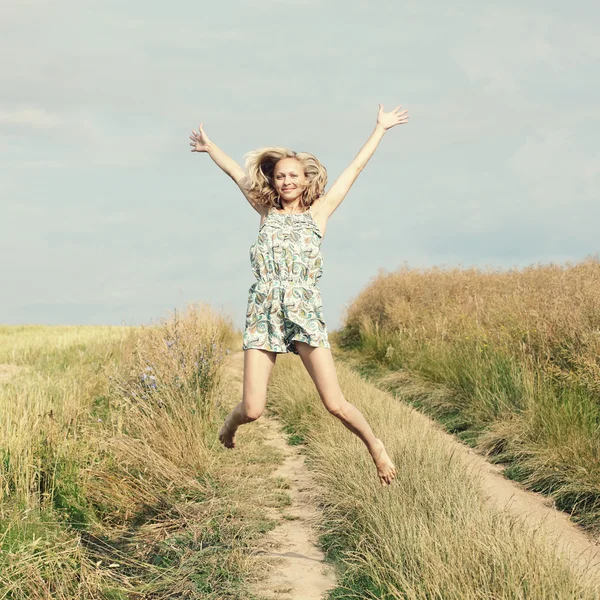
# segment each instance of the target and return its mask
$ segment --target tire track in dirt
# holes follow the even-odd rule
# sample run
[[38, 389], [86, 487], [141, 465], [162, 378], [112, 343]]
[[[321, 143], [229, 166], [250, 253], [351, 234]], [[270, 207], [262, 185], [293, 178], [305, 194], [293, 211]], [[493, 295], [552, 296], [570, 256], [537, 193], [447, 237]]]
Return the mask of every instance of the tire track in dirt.
[[[367, 382], [390, 395], [390, 401], [402, 402], [411, 408], [419, 418], [425, 421], [424, 426], [434, 426], [446, 440], [450, 452], [459, 456], [474, 478], [480, 478], [481, 486], [489, 506], [505, 511], [509, 511], [535, 529], [541, 528], [548, 536], [549, 541], [573, 563], [582, 569], [591, 580], [600, 583], [600, 535], [592, 536], [570, 519], [567, 513], [556, 508], [553, 499], [540, 493], [529, 490], [523, 485], [503, 475], [504, 465], [490, 463], [483, 454], [478, 452], [452, 434], [447, 432], [441, 424], [402, 400], [402, 389], [409, 397], [414, 392], [423, 392], [419, 382], [411, 382], [409, 373], [403, 376], [404, 381], [403, 388], [393, 394], [385, 388], [390, 381], [398, 383], [398, 373], [394, 372], [377, 383]], [[358, 362], [350, 363], [356, 369]]]
[[[280, 509], [266, 507], [269, 516], [280, 521], [280, 525], [265, 535], [265, 549], [257, 552], [267, 557], [279, 557], [281, 560], [258, 592], [269, 598], [291, 598], [295, 600], [321, 600], [325, 591], [336, 586], [336, 578], [332, 567], [324, 562], [324, 557], [316, 543], [314, 525], [319, 521], [318, 487], [312, 478], [298, 447], [288, 445], [282, 432], [280, 422], [263, 414], [255, 424], [263, 428], [266, 442], [278, 448], [284, 453], [285, 461], [272, 475], [285, 477], [290, 483], [291, 506]], [[504, 511], [509, 511], [535, 529], [542, 529], [550, 542], [592, 580], [600, 583], [600, 536], [591, 536], [570, 520], [568, 514], [554, 507], [552, 499], [527, 489], [519, 483], [506, 478], [503, 474], [504, 466], [487, 462], [485, 457], [445, 430], [433, 419], [413, 408], [418, 417], [437, 429], [446, 440], [450, 452], [459, 456], [474, 479], [478, 479], [490, 507]], [[241, 400], [243, 373], [243, 351], [231, 357], [232, 376], [238, 381]], [[390, 394], [390, 401], [400, 401]], [[285, 519], [284, 513], [295, 520]]]
[[[263, 429], [265, 442], [281, 450], [284, 455], [284, 462], [271, 475], [285, 478], [290, 483], [287, 492], [291, 499], [291, 504], [282, 508], [264, 507], [266, 514], [280, 523], [265, 535], [255, 555], [262, 556], [273, 565], [266, 580], [257, 585], [256, 593], [268, 598], [287, 598], [295, 600], [321, 600], [326, 591], [336, 586], [337, 580], [334, 567], [324, 561], [324, 555], [318, 546], [315, 526], [321, 517], [318, 505], [318, 488], [305, 463], [299, 447], [288, 445], [278, 420], [263, 414], [258, 421], [240, 427], [258, 426]], [[229, 374], [238, 383], [239, 401], [242, 397], [244, 355], [242, 351], [229, 356]]]
[[587, 574], [590, 579], [600, 583], [600, 536], [590, 536], [579, 526], [571, 521], [567, 513], [555, 508], [553, 500], [539, 493], [528, 490], [518, 482], [508, 479], [502, 473], [505, 467], [490, 463], [480, 454], [450, 434], [443, 432], [449, 439], [449, 443], [453, 443], [463, 455], [472, 473], [480, 475], [482, 487], [489, 504], [501, 509], [510, 511], [534, 528], [542, 528], [548, 535], [549, 540], [574, 563], [581, 567]]

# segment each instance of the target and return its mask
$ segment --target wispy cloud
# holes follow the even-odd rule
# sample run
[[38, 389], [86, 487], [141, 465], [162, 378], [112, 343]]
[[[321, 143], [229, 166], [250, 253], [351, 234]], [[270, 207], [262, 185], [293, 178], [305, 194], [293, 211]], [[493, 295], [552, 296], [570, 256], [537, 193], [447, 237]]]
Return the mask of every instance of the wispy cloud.
[[[0, 297], [0, 314], [43, 322], [48, 306], [67, 323], [74, 313], [67, 301], [76, 297], [82, 321], [99, 299], [113, 321], [154, 318], [157, 305], [170, 306], [180, 284], [193, 296], [231, 298], [241, 327], [251, 272], [247, 254], [258, 227], [257, 215], [207, 155], [190, 154], [188, 134], [203, 121], [211, 138], [239, 163], [247, 150], [269, 144], [311, 150], [328, 166], [331, 184], [364, 143], [375, 118], [377, 101], [389, 108], [402, 103], [411, 116], [410, 123], [391, 132], [328, 225], [324, 295], [336, 301], [325, 307], [333, 329], [341, 306], [378, 265], [393, 266], [408, 256], [412, 265], [486, 261], [495, 263], [572, 258], [598, 249], [600, 162], [596, 141], [600, 136], [598, 65], [600, 59], [599, 10], [592, 2], [570, 4], [508, 2], [492, 5], [475, 1], [386, 3], [375, 10], [367, 3], [325, 2], [304, 11], [308, 0], [275, 0], [237, 4], [184, 2], [173, 5], [140, 1], [86, 4], [73, 0], [22, 0], [4, 4], [0, 21], [0, 195], [7, 205], [0, 220], [0, 261], [5, 257], [11, 299]], [[358, 239], [361, 259], [347, 268]]]
[[600, 57], [600, 39], [593, 24], [580, 19], [576, 20], [571, 16], [559, 16], [540, 9], [535, 10], [525, 5], [503, 6], [487, 6], [483, 15], [478, 16], [464, 32], [457, 44], [450, 51], [453, 58], [464, 71], [472, 82], [482, 84], [488, 93], [513, 93], [522, 90], [524, 85], [530, 83], [535, 71], [544, 68], [555, 74], [571, 68], [582, 67], [596, 63]]
[[34, 129], [50, 129], [59, 127], [61, 124], [61, 118], [57, 115], [49, 113], [42, 109], [30, 108], [32, 109], [26, 109], [11, 111], [0, 111], [0, 127], [5, 126], [17, 126]]

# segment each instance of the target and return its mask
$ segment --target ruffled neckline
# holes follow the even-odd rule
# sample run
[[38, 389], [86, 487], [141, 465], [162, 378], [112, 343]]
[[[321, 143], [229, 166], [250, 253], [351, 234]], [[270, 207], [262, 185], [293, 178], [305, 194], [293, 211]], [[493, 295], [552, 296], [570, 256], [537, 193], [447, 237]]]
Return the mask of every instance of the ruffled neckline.
[[275, 214], [285, 216], [298, 216], [310, 214], [312, 211], [312, 204], [306, 211], [299, 213], [295, 213], [281, 212], [276, 209], [277, 208], [271, 207], [270, 212], [271, 214]]
[[[291, 216], [308, 218], [308, 222], [312, 224], [318, 236], [322, 239], [323, 235], [319, 227], [316, 222], [312, 213], [312, 204], [307, 211], [300, 213], [281, 213], [276, 211], [274, 207], [269, 210], [268, 214], [263, 223], [259, 229], [260, 232], [267, 221], [267, 218], [271, 215], [278, 215], [283, 218], [287, 218]], [[290, 221], [291, 224], [295, 221]], [[297, 224], [300, 221], [296, 221]], [[307, 221], [301, 221], [304, 223]]]

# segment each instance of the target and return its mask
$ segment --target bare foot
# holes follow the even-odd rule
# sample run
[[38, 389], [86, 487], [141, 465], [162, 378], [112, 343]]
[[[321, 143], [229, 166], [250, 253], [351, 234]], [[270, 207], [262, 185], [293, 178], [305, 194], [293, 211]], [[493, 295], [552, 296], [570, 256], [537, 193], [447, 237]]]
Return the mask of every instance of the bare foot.
[[227, 425], [227, 421], [225, 421], [219, 433], [219, 440], [225, 447], [230, 448], [235, 448], [235, 431], [233, 432], [230, 431]]
[[381, 485], [385, 486], [389, 485], [396, 475], [396, 468], [386, 452], [383, 442], [380, 439], [376, 438], [376, 440], [373, 453], [371, 454], [377, 468]]

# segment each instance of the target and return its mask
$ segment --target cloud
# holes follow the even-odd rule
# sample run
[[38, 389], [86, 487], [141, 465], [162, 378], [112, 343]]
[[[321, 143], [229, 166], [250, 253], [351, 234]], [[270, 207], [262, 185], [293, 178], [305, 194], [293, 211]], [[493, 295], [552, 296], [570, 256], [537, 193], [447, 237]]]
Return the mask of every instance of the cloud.
[[539, 129], [533, 134], [526, 136], [525, 140], [508, 161], [509, 166], [515, 174], [527, 183], [531, 196], [539, 208], [548, 208], [551, 201], [552, 206], [564, 205], [574, 211], [594, 207], [597, 203], [597, 193], [600, 180], [600, 154], [589, 152], [581, 142], [581, 134], [570, 128], [557, 126]]
[[483, 84], [487, 93], [514, 93], [520, 91], [542, 67], [555, 74], [571, 69], [596, 64], [600, 56], [600, 42], [594, 25], [572, 15], [560, 15], [528, 9], [525, 5], [513, 6], [488, 6], [486, 12], [474, 21], [450, 52], [454, 60], [467, 75], [472, 83]]
[[32, 109], [23, 109], [10, 112], [6, 111], [0, 111], [0, 127], [5, 126], [17, 126], [34, 129], [50, 129], [59, 127], [61, 124], [61, 119], [58, 115], [51, 114], [42, 109], [30, 108]]
[[[161, 305], [169, 306], [182, 288], [187, 297], [234, 299], [242, 325], [247, 291], [252, 280], [247, 251], [256, 234], [256, 215], [209, 157], [190, 154], [188, 133], [203, 120], [209, 135], [240, 163], [246, 150], [268, 144], [307, 149], [322, 158], [329, 171], [330, 185], [365, 142], [379, 101], [388, 109], [402, 102], [411, 114], [411, 123], [390, 133], [328, 228], [324, 249], [328, 323], [335, 323], [337, 309], [381, 264], [393, 266], [406, 256], [414, 263], [532, 261], [581, 256], [597, 246], [599, 162], [597, 153], [599, 88], [595, 74], [599, 47], [593, 20], [582, 18], [580, 5], [549, 6], [428, 3], [387, 4], [375, 13], [368, 4], [323, 3], [318, 17], [287, 0], [240, 4], [234, 12], [226, 3], [165, 5], [154, 3], [101, 4], [93, 8], [73, 0], [25, 0], [4, 6], [0, 31], [0, 69], [4, 75], [0, 106], [0, 190], [7, 206], [1, 221], [6, 290], [15, 298], [0, 307], [13, 320], [119, 320], [124, 315], [149, 316]], [[304, 41], [301, 60], [284, 22], [289, 17]], [[349, 262], [360, 240], [359, 261]]]
[[4, 155], [5, 165], [14, 168], [58, 168], [77, 165], [96, 166], [131, 166], [147, 164], [160, 155], [165, 143], [165, 133], [160, 131], [148, 131], [143, 120], [132, 126], [129, 122], [121, 126], [120, 121], [132, 121], [123, 117], [74, 113], [57, 114], [41, 108], [29, 107], [19, 107], [11, 111], [0, 111], [0, 132], [6, 136], [0, 147], [0, 155]]

